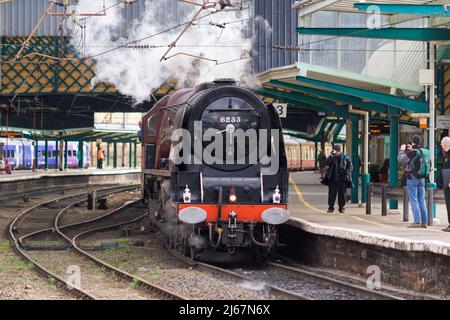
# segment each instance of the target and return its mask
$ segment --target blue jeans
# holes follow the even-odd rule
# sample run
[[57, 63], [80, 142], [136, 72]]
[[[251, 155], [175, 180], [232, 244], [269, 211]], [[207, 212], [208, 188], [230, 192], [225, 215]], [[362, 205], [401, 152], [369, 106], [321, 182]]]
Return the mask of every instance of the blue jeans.
[[418, 224], [422, 223], [423, 224], [427, 224], [427, 209], [425, 199], [425, 179], [407, 179], [407, 188], [409, 199], [411, 206], [414, 218], [414, 223]]

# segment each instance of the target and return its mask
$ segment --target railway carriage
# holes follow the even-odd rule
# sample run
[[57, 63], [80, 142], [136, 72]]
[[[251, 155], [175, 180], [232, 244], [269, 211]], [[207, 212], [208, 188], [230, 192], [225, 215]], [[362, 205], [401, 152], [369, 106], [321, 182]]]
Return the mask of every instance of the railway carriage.
[[[3, 146], [3, 159], [8, 159], [12, 169], [14, 170], [19, 169], [32, 169], [33, 165], [33, 161], [35, 158], [35, 147], [32, 140], [18, 138], [1, 138], [0, 142]], [[68, 142], [68, 149], [67, 154], [68, 168], [79, 168], [79, 160], [81, 155], [78, 150], [79, 146], [78, 142]], [[54, 141], [49, 141], [48, 144], [47, 154], [48, 158], [48, 167], [52, 169], [56, 168], [56, 150]], [[45, 166], [45, 146], [43, 142], [38, 143], [38, 152], [37, 165], [39, 169], [43, 169]], [[91, 163], [90, 152], [90, 148], [88, 142], [83, 142], [83, 163], [85, 168], [89, 167]]]
[[[194, 88], [180, 90], [161, 99], [143, 118], [142, 179], [144, 198], [148, 202], [153, 224], [168, 235], [169, 245], [194, 259], [204, 260], [220, 257], [220, 261], [227, 261], [241, 254], [265, 257], [278, 243], [278, 226], [286, 222], [290, 216], [287, 210], [288, 186], [288, 170], [283, 138], [279, 117], [273, 106], [264, 104], [254, 93], [236, 85], [232, 80], [222, 80], [199, 85]], [[238, 135], [246, 134], [239, 145]], [[224, 153], [219, 153], [222, 145]], [[268, 150], [266, 154], [260, 150]]]

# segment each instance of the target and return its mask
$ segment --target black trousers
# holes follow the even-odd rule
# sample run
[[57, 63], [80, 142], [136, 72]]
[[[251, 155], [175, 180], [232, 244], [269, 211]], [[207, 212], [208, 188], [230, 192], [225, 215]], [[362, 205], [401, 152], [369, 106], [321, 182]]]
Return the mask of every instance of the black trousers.
[[449, 225], [450, 223], [450, 189], [446, 188], [444, 188], [445, 201], [447, 210], [448, 220]]
[[336, 197], [338, 197], [338, 203], [339, 209], [343, 209], [345, 208], [346, 198], [346, 183], [344, 182], [331, 182], [329, 186], [328, 202], [328, 206], [330, 210], [334, 210], [335, 200], [336, 202]]

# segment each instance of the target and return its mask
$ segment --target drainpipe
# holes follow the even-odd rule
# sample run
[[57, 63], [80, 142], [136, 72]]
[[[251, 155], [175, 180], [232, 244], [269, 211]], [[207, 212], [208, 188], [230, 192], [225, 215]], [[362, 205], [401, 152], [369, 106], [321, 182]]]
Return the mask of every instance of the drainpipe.
[[366, 204], [366, 185], [370, 183], [369, 164], [368, 158], [369, 152], [368, 154], [369, 146], [369, 112], [360, 110], [354, 110], [352, 105], [348, 105], [348, 113], [359, 115], [364, 117], [364, 138], [363, 136], [364, 142], [364, 148], [363, 155], [364, 153], [363, 169], [361, 189], [361, 202]]
[[434, 190], [437, 189], [437, 185], [435, 182], [435, 122], [435, 80], [435, 46], [434, 42], [429, 44], [430, 50], [429, 68], [433, 71], [433, 83], [430, 87], [429, 100], [430, 124], [429, 137], [429, 146], [431, 162], [431, 168], [429, 178], [429, 183], [427, 184], [428, 202], [427, 206], [428, 216], [428, 225], [431, 226], [434, 224], [435, 213], [434, 202]]

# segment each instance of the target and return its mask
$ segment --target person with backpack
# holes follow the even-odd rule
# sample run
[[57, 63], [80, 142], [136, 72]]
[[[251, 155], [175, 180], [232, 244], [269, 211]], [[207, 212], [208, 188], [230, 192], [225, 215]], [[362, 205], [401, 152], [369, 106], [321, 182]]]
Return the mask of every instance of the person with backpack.
[[[441, 174], [438, 180], [440, 187], [442, 187], [444, 192], [446, 208], [447, 210], [448, 219], [449, 225], [450, 223], [450, 137], [444, 137], [441, 142], [441, 146], [444, 153], [444, 157], [441, 168]], [[445, 232], [450, 232], [450, 225], [448, 227], [441, 230]]]
[[352, 175], [353, 167], [352, 163], [349, 157], [341, 152], [341, 145], [335, 145], [331, 154], [327, 159], [326, 162], [328, 169], [322, 181], [323, 184], [328, 185], [329, 189], [328, 198], [328, 213], [333, 213], [336, 200], [336, 196], [338, 198], [339, 213], [344, 213], [346, 200], [346, 189], [350, 187], [351, 188], [353, 184], [351, 179]]
[[427, 228], [427, 208], [425, 200], [425, 180], [429, 177], [431, 163], [429, 150], [421, 147], [421, 137], [418, 135], [414, 135], [411, 141], [411, 144], [401, 146], [398, 157], [398, 161], [406, 166], [407, 189], [414, 219], [414, 223], [408, 226], [408, 228]]

